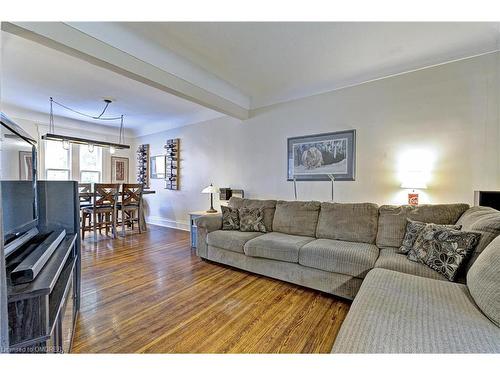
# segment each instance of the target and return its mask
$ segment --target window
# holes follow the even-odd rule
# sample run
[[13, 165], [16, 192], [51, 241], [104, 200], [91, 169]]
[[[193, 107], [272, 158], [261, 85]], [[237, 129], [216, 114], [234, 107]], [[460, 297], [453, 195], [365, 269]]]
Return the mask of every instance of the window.
[[89, 152], [88, 147], [84, 145], [80, 145], [80, 182], [85, 183], [97, 183], [101, 182], [102, 166], [102, 149], [99, 147], [94, 147], [93, 152]]
[[65, 150], [63, 147], [62, 142], [58, 141], [54, 141], [47, 140], [45, 143], [45, 158], [46, 180], [70, 180], [71, 174], [71, 167], [70, 150]]

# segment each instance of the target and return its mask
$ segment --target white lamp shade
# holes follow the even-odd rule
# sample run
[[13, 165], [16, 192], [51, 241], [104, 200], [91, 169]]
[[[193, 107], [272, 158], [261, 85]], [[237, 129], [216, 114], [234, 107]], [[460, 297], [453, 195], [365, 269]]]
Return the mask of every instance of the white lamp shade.
[[402, 178], [401, 188], [412, 189], [427, 189], [427, 178], [425, 173], [421, 171], [407, 171], [404, 175], [403, 180]]
[[211, 194], [209, 193], [214, 193], [214, 194], [219, 192], [219, 189], [215, 187], [211, 184], [202, 190], [202, 193]]

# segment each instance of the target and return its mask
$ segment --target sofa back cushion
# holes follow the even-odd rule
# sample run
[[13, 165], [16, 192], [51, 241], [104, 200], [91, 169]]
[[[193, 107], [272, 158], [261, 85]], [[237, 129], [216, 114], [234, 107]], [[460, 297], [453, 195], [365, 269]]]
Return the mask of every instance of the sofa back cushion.
[[495, 239], [485, 248], [471, 267], [467, 275], [467, 284], [470, 293], [477, 305], [486, 316], [498, 326], [500, 327], [500, 236]]
[[481, 252], [498, 236], [500, 235], [500, 211], [489, 207], [476, 206], [469, 209], [459, 218], [457, 224], [462, 225], [462, 230], [481, 233], [481, 238], [466, 266], [465, 270], [469, 269], [478, 257]]
[[278, 201], [276, 205], [276, 209], [273, 222], [273, 230], [279, 232], [288, 234], [315, 237], [320, 207], [320, 202], [312, 201]]
[[262, 209], [263, 213], [263, 221], [267, 232], [270, 232], [274, 229], [272, 228], [276, 205], [276, 200], [268, 200], [248, 199], [236, 197], [231, 197], [228, 203], [229, 207], [237, 209], [246, 208], [253, 209], [258, 208]]
[[412, 206], [406, 205], [400, 206], [384, 205], [379, 208], [379, 216], [378, 229], [376, 243], [378, 247], [400, 247], [406, 231], [407, 219], [428, 223], [443, 224], [455, 224], [460, 217], [469, 207], [469, 205], [460, 203], [458, 204], [446, 204], [426, 205]]
[[316, 233], [317, 238], [331, 239], [355, 242], [374, 243], [377, 235], [378, 219], [378, 205], [371, 203], [325, 203], [321, 203], [321, 208]]

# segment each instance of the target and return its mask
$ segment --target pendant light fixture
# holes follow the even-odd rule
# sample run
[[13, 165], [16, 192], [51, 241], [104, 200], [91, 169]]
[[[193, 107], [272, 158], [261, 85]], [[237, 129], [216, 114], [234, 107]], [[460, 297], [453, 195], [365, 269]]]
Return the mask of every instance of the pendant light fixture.
[[[112, 99], [104, 99], [105, 107], [98, 116], [94, 116], [83, 113], [73, 109], [65, 105], [55, 101], [51, 96], [50, 99], [50, 107], [49, 128], [49, 132], [41, 137], [43, 140], [53, 140], [62, 142], [62, 146], [65, 150], [69, 150], [71, 144], [87, 145], [89, 153], [93, 153], [95, 146], [105, 148], [109, 148], [111, 154], [115, 153], [117, 149], [130, 149], [129, 145], [124, 144], [124, 115], [120, 115], [119, 117], [103, 117], [108, 107], [112, 103]], [[58, 134], [55, 133], [53, 109], [54, 104], [66, 109], [79, 115], [85, 117], [95, 120], [106, 121], [120, 121], [119, 139], [118, 143], [114, 143], [84, 138], [75, 137]]]

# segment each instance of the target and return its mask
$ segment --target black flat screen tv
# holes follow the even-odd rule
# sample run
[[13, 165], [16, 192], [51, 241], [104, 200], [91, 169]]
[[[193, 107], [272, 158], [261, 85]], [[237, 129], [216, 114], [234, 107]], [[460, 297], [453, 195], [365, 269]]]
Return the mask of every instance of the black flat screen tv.
[[13, 244], [19, 244], [21, 239], [29, 232], [33, 232], [38, 225], [37, 200], [37, 142], [24, 130], [0, 111], [0, 177], [3, 221], [3, 239], [6, 257], [18, 247]]

